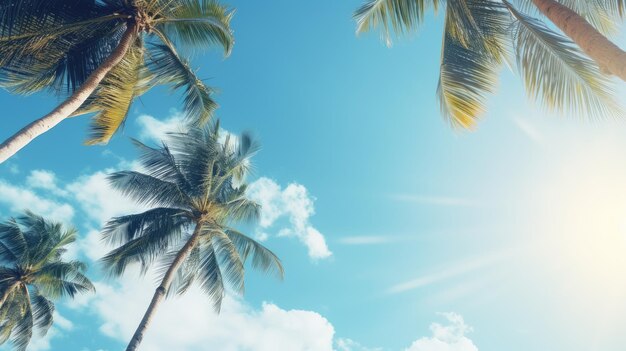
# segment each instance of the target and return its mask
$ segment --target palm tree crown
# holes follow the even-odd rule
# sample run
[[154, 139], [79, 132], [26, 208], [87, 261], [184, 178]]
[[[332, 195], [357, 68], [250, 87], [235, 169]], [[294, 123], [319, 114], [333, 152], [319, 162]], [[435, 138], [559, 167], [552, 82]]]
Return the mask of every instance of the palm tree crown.
[[78, 110], [72, 106], [73, 116], [95, 111], [88, 144], [106, 143], [124, 122], [133, 99], [158, 84], [167, 84], [182, 91], [185, 110], [194, 122], [202, 123], [208, 120], [216, 106], [211, 97], [211, 90], [197, 76], [187, 60], [181, 57], [176, 48], [195, 49], [214, 44], [221, 45], [228, 55], [234, 42], [229, 25], [232, 13], [214, 0], [5, 0], [0, 5], [0, 86], [16, 93], [26, 94], [49, 88], [57, 92], [73, 93], [89, 79], [90, 75], [105, 63], [123, 42], [130, 41], [121, 52], [121, 59], [106, 75]]
[[86, 266], [80, 261], [64, 261], [62, 257], [67, 245], [75, 241], [77, 232], [73, 229], [64, 230], [61, 224], [50, 222], [30, 212], [26, 213], [16, 219], [12, 219], [0, 224], [0, 345], [10, 340], [17, 350], [25, 350], [33, 334], [33, 328], [37, 328], [44, 335], [53, 323], [54, 303], [50, 300], [66, 296], [73, 297], [78, 293], [96, 290], [84, 273]]
[[[445, 6], [445, 18], [439, 81], [437, 92], [443, 114], [455, 127], [472, 128], [481, 114], [485, 111], [487, 95], [495, 90], [499, 71], [504, 64], [508, 64], [511, 48], [514, 53], [518, 70], [523, 79], [529, 96], [538, 100], [550, 109], [565, 113], [592, 117], [618, 115], [621, 111], [614, 98], [609, 78], [602, 74], [599, 67], [590, 59], [567, 37], [555, 31], [549, 26], [521, 11], [538, 11], [531, 0], [513, 0], [521, 10], [504, 0], [461, 0], [457, 1], [419, 0], [368, 0], [354, 15], [357, 22], [357, 33], [380, 27], [384, 38], [390, 43], [391, 32], [402, 33], [412, 30], [421, 24], [429, 8], [436, 10], [441, 6]], [[615, 32], [616, 19], [621, 15], [624, 1], [610, 1], [564, 0], [564, 2], [604, 33]]]
[[231, 226], [238, 221], [255, 219], [258, 215], [259, 205], [247, 198], [244, 179], [250, 168], [250, 158], [259, 147], [249, 135], [243, 134], [236, 139], [220, 132], [219, 125], [215, 124], [209, 128], [194, 128], [188, 132], [170, 135], [170, 143], [154, 149], [136, 141], [141, 153], [141, 165], [145, 171], [123, 171], [112, 174], [109, 179], [114, 187], [139, 203], [153, 208], [142, 213], [112, 218], [103, 229], [104, 237], [111, 243], [119, 246], [104, 257], [103, 261], [113, 275], [121, 275], [130, 263], [139, 263], [145, 272], [155, 261], [159, 261], [160, 272], [162, 280], [155, 293], [153, 300], [128, 349], [133, 351], [139, 343], [156, 307], [166, 294], [182, 293], [196, 281], [212, 300], [219, 311], [226, 284], [241, 293], [244, 286], [244, 263], [249, 256], [253, 267], [276, 273], [282, 277], [283, 271], [280, 261], [273, 253], [257, 242]]

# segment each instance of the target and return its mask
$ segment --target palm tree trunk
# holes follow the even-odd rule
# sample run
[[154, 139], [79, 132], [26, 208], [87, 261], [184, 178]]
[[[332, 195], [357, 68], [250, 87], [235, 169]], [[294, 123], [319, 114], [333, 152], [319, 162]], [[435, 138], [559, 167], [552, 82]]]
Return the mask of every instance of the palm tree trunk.
[[49, 130], [65, 119], [72, 115], [86, 100], [94, 91], [107, 73], [121, 61], [130, 47], [137, 34], [135, 24], [129, 24], [118, 45], [108, 58], [95, 70], [91, 74], [83, 84], [68, 98], [51, 112], [39, 119], [27, 125], [5, 141], [0, 146], [0, 164], [5, 161], [16, 153], [37, 137]]
[[165, 274], [161, 283], [155, 292], [148, 308], [127, 347], [125, 351], [135, 351], [141, 342], [146, 331], [158, 307], [165, 297], [168, 290], [174, 278], [176, 273], [184, 261], [198, 242], [201, 225], [202, 224], [198, 223], [192, 235], [185, 245], [180, 250]]
[[626, 82], [626, 53], [616, 45], [610, 41], [590, 24], [581, 16], [569, 8], [554, 0], [532, 0], [538, 9], [554, 24], [574, 42], [592, 59], [598, 64], [603, 72], [614, 74]]

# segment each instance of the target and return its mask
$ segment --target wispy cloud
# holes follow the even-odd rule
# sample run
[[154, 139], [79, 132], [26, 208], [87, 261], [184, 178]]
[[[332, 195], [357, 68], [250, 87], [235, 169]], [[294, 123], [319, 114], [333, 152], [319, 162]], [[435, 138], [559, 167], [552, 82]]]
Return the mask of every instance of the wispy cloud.
[[414, 195], [412, 194], [391, 194], [390, 198], [396, 201], [407, 202], [426, 205], [447, 206], [471, 207], [479, 205], [476, 201], [470, 199], [459, 197], [437, 196]]
[[467, 260], [445, 268], [435, 272], [423, 275], [419, 277], [396, 284], [387, 289], [387, 293], [392, 294], [396, 294], [423, 287], [437, 283], [481, 269], [494, 264], [510, 256], [511, 252], [507, 251], [503, 251], [497, 253]]
[[543, 137], [539, 130], [527, 119], [519, 117], [513, 117], [513, 121], [520, 131], [530, 138], [533, 142], [538, 143], [542, 142]]

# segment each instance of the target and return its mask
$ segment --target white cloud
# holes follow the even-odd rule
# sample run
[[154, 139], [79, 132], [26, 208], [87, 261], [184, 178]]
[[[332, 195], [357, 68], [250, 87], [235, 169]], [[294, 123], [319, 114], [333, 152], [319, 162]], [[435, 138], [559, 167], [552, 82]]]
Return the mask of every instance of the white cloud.
[[67, 190], [71, 193], [87, 215], [99, 225], [103, 224], [111, 218], [116, 216], [140, 212], [143, 208], [111, 187], [107, 179], [108, 174], [114, 170], [110, 170], [100, 171], [87, 175], [81, 176], [67, 186]]
[[67, 196], [67, 191], [59, 187], [57, 183], [57, 179], [55, 173], [47, 170], [33, 170], [26, 179], [26, 183], [30, 188], [35, 189], [41, 189], [46, 190], [57, 196]]
[[478, 351], [476, 345], [465, 335], [471, 331], [471, 328], [466, 325], [461, 315], [453, 313], [444, 313], [443, 316], [448, 320], [449, 324], [447, 325], [436, 323], [431, 324], [430, 329], [433, 336], [420, 338], [412, 343], [405, 351]]
[[74, 327], [73, 323], [64, 317], [56, 311], [55, 311], [53, 315], [54, 323], [45, 336], [34, 334], [29, 344], [28, 349], [30, 351], [44, 351], [52, 349], [50, 343], [53, 338], [63, 337], [63, 332], [72, 330]]
[[382, 351], [382, 348], [373, 348], [365, 347], [359, 343], [351, 339], [347, 338], [338, 338], [336, 342], [336, 351]]
[[[240, 300], [226, 296], [220, 315], [215, 314], [210, 299], [197, 288], [192, 288], [183, 296], [168, 299], [159, 307], [142, 344], [142, 349], [157, 351], [175, 350], [179, 351], [206, 350], [235, 351], [245, 350], [256, 351], [333, 351], [334, 328], [324, 317], [315, 312], [291, 309], [283, 309], [272, 303], [265, 303], [258, 309], [252, 307]], [[88, 306], [102, 321], [101, 332], [124, 343], [129, 341], [151, 298], [155, 288], [149, 279], [138, 279], [132, 274], [127, 274], [117, 286], [97, 284], [98, 294], [88, 302]]]
[[10, 184], [0, 179], [0, 204], [6, 205], [13, 214], [18, 214], [27, 209], [45, 217], [50, 219], [60, 221], [69, 224], [74, 215], [74, 209], [69, 204], [46, 198], [39, 195], [32, 190], [25, 187], [21, 187]]
[[53, 315], [54, 320], [54, 324], [60, 328], [60, 329], [67, 330], [71, 330], [74, 328], [74, 324], [63, 316], [57, 311], [55, 311]]
[[492, 265], [509, 257], [515, 253], [517, 249], [513, 250], [504, 251], [467, 260], [442, 269], [436, 272], [420, 276], [420, 277], [399, 283], [390, 287], [386, 292], [392, 294], [400, 293], [437, 283], [458, 276]]
[[140, 115], [136, 120], [141, 129], [139, 137], [142, 140], [147, 141], [149, 140], [160, 143], [164, 139], [166, 139], [167, 133], [174, 132], [181, 132], [184, 124], [184, 116], [179, 113], [175, 113], [165, 120], [160, 120], [148, 115]]
[[324, 236], [310, 224], [309, 218], [315, 213], [314, 200], [303, 185], [296, 183], [291, 183], [284, 189], [271, 179], [263, 177], [249, 184], [248, 191], [249, 197], [261, 205], [261, 212], [259, 237], [267, 236], [267, 230], [274, 225], [276, 221], [283, 217], [288, 219], [290, 227], [280, 229], [277, 236], [297, 237], [308, 249], [308, 253], [311, 258], [318, 259], [327, 258], [332, 254], [328, 247]]

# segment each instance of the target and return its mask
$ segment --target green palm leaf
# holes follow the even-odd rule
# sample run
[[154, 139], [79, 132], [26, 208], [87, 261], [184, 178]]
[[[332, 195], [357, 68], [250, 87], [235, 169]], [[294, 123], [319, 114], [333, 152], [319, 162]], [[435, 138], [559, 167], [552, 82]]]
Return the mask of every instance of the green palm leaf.
[[439, 0], [370, 0], [356, 10], [353, 16], [357, 22], [357, 33], [365, 32], [378, 27], [381, 27], [382, 34], [388, 45], [391, 45], [390, 34], [390, 28], [397, 33], [403, 33], [416, 27], [422, 22], [426, 11], [431, 4], [437, 10]]
[[613, 97], [613, 93], [610, 87], [610, 80], [601, 73], [593, 61], [589, 59], [567, 38], [551, 30], [541, 22], [519, 12], [507, 3], [509, 9], [517, 21], [514, 34], [516, 51], [517, 65], [524, 80], [529, 95], [538, 100], [551, 109], [568, 114], [576, 114], [589, 117], [612, 116], [620, 114], [620, 108]]
[[143, 49], [136, 44], [127, 53], [122, 61], [107, 75], [94, 95], [88, 103], [87, 109], [95, 109], [100, 111], [92, 120], [90, 136], [86, 143], [89, 144], [96, 144], [108, 142], [124, 123], [132, 102], [136, 94], [141, 76], [141, 71], [143, 64]]
[[217, 44], [222, 46], [226, 54], [230, 53], [234, 40], [230, 26], [230, 22], [232, 18], [233, 12], [228, 10], [215, 1], [207, 0], [198, 1], [196, 0], [179, 0], [176, 5], [169, 8], [164, 12], [163, 17], [157, 21], [156, 28], [164, 34], [174, 42], [180, 43], [186, 47], [193, 48]]
[[205, 85], [196, 75], [190, 67], [188, 62], [180, 57], [171, 44], [167, 43], [165, 44], [155, 44], [149, 46], [150, 59], [146, 64], [159, 84], [166, 84], [170, 85], [175, 89], [183, 89], [183, 108], [190, 121], [195, 125], [202, 125], [209, 121], [218, 105], [211, 98], [212, 90]]

